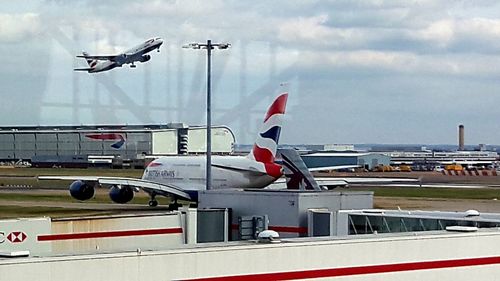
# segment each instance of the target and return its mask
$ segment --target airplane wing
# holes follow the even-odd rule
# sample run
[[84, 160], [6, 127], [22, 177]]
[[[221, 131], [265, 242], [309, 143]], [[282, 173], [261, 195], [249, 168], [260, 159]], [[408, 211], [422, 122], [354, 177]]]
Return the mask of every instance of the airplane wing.
[[323, 186], [329, 189], [342, 186], [345, 187], [350, 184], [373, 184], [378, 185], [383, 184], [406, 183], [418, 183], [421, 179], [403, 178], [387, 178], [365, 177], [319, 177], [315, 179], [320, 186]]
[[[347, 182], [342, 179], [331, 178], [329, 179], [325, 178], [319, 179], [321, 178], [314, 178], [314, 179], [319, 186], [319, 190], [324, 190], [331, 189], [335, 187], [344, 187], [348, 185], [348, 182]], [[265, 188], [272, 189], [288, 189], [287, 185], [286, 178], [283, 178], [283, 177], [278, 179], [267, 187]]]
[[246, 167], [240, 167], [233, 165], [226, 165], [212, 164], [212, 167], [215, 167], [228, 170], [240, 171], [244, 171], [261, 175], [263, 175], [267, 173], [264, 171], [259, 171], [258, 169], [254, 168], [254, 169]]
[[[332, 189], [338, 187], [345, 187], [351, 184], [384, 184], [407, 183], [416, 183], [420, 182], [420, 179], [404, 178], [387, 178], [365, 177], [315, 177], [314, 179], [320, 187], [323, 187], [323, 189]], [[271, 189], [286, 189], [286, 179], [282, 177], [274, 182], [268, 187]]]
[[310, 172], [319, 171], [338, 170], [345, 169], [356, 168], [361, 167], [358, 165], [340, 165], [336, 166], [328, 166], [320, 167], [308, 168], [308, 169]]
[[161, 184], [153, 182], [135, 178], [102, 177], [94, 176], [38, 176], [38, 180], [78, 180], [86, 182], [96, 182], [103, 185], [126, 185], [138, 188], [143, 190], [149, 193], [154, 192], [161, 195], [166, 196], [174, 195], [175, 196], [182, 199], [191, 200], [191, 196], [181, 188], [177, 186], [169, 184]]
[[104, 60], [115, 61], [117, 57], [117, 55], [78, 55], [75, 57], [82, 58], [83, 58], [95, 60]]
[[408, 178], [398, 178], [366, 177], [322, 177], [318, 178], [314, 178], [318, 181], [319, 184], [321, 181], [327, 182], [331, 180], [338, 180], [343, 181], [349, 184], [371, 184], [369, 183], [377, 184], [400, 183], [415, 183], [420, 182], [420, 179]]

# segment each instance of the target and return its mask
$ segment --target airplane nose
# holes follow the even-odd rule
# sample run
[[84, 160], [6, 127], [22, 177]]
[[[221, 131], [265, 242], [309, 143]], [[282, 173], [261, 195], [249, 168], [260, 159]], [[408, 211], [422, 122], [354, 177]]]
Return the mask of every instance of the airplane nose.
[[161, 45], [163, 44], [163, 40], [159, 38], [157, 39], [156, 40], [159, 45]]

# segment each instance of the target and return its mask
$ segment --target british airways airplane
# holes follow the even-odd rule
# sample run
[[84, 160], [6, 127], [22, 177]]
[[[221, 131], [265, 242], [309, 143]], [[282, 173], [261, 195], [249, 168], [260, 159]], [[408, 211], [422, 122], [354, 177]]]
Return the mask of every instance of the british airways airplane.
[[162, 38], [156, 37], [157, 38], [152, 38], [137, 46], [120, 54], [116, 55], [90, 55], [84, 51], [81, 55], [76, 56], [79, 58], [85, 58], [89, 66], [88, 68], [77, 68], [73, 70], [78, 71], [86, 71], [89, 73], [94, 73], [106, 71], [110, 70], [117, 67], [121, 67], [125, 64], [129, 64], [133, 68], [137, 66], [133, 62], [140, 62], [144, 63], [150, 60], [151, 56], [146, 54], [156, 49], [159, 53], [160, 49], [159, 49], [163, 42]]
[[[287, 93], [283, 93], [274, 100], [267, 112], [256, 140], [250, 153], [245, 156], [212, 156], [212, 189], [237, 188], [260, 188], [269, 187], [275, 189], [294, 188], [285, 183], [283, 176], [286, 168], [292, 170], [292, 175], [286, 179], [290, 181], [300, 181], [304, 183], [317, 181], [317, 184], [306, 184], [297, 188], [311, 188], [319, 190], [328, 189], [338, 186], [345, 186], [349, 183], [375, 183], [416, 182], [418, 179], [384, 178], [314, 178], [306, 172], [316, 169], [309, 169], [304, 166], [301, 173], [294, 171], [297, 167], [297, 162], [289, 159], [290, 154], [281, 152], [281, 164], [276, 163], [277, 148], [281, 131], [288, 95]], [[72, 197], [82, 201], [90, 199], [94, 196], [96, 187], [103, 186], [110, 187], [109, 195], [112, 201], [123, 204], [132, 200], [135, 192], [142, 190], [149, 194], [150, 198], [149, 205], [153, 207], [158, 205], [157, 195], [173, 198], [174, 202], [178, 199], [193, 201], [197, 200], [198, 191], [206, 189], [206, 158], [202, 156], [165, 156], [152, 161], [145, 170], [141, 179], [130, 178], [88, 176], [39, 176], [39, 180], [72, 180], [69, 190]], [[322, 167], [326, 170], [330, 170], [356, 167], [350, 165], [348, 166]], [[175, 202], [172, 207], [177, 207]]]
[[[205, 180], [206, 158], [202, 156], [165, 156], [152, 161], [145, 170], [141, 179], [109, 177], [83, 176], [39, 176], [40, 180], [75, 180], [69, 187], [71, 196], [78, 200], [87, 200], [93, 198], [96, 186], [105, 185], [111, 187], [109, 193], [111, 200], [117, 203], [126, 203], [133, 199], [135, 192], [141, 189], [150, 195], [149, 206], [157, 206], [158, 201], [154, 198], [158, 195], [192, 201], [196, 200], [198, 191], [206, 189]], [[274, 182], [283, 175], [283, 167], [275, 162], [275, 159], [288, 96], [287, 92], [283, 93], [273, 101], [267, 112], [261, 129], [250, 153], [245, 156], [212, 156], [212, 189], [235, 188], [263, 188]]]

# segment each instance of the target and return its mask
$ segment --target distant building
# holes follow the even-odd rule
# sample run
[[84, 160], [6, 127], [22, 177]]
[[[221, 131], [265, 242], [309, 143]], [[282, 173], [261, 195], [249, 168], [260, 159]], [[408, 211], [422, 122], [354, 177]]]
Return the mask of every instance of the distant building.
[[[91, 126], [49, 126], [29, 127], [25, 126], [13, 127], [0, 127], [0, 161], [15, 161], [20, 159], [35, 162], [70, 162], [75, 161], [81, 163], [96, 161], [111, 162], [117, 158], [121, 161], [142, 159], [146, 156], [173, 155], [182, 154], [203, 154], [206, 150], [206, 127], [190, 127], [181, 123], [164, 125], [113, 125]], [[229, 154], [233, 153], [235, 138], [231, 130], [223, 125], [212, 128], [212, 150], [214, 154]]]
[[410, 165], [435, 165], [460, 164], [464, 166], [482, 166], [493, 165], [497, 161], [499, 156], [497, 152], [491, 151], [462, 151], [448, 152], [426, 151], [416, 151], [412, 152], [404, 151], [393, 151], [389, 152], [381, 152], [381, 153], [390, 157], [391, 159], [391, 163], [395, 165], [405, 164]]
[[391, 158], [389, 156], [378, 153], [374, 153], [340, 152], [316, 152], [318, 153], [305, 154], [301, 156], [304, 162], [308, 168], [326, 167], [333, 166], [337, 166], [354, 165], [370, 170], [380, 165], [390, 165]]
[[353, 144], [325, 144], [322, 150], [329, 151], [354, 151], [355, 149]]

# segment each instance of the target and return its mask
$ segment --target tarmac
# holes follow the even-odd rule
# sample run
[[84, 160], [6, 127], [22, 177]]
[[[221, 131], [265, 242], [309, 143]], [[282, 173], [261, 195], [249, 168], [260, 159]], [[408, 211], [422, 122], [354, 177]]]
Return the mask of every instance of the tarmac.
[[456, 199], [421, 198], [384, 197], [374, 197], [374, 208], [383, 209], [394, 209], [415, 210], [438, 211], [452, 211], [456, 212], [459, 211], [476, 210], [480, 212], [500, 213], [500, 200]]
[[[146, 204], [116, 204], [109, 201], [109, 203], [81, 202], [76, 201], [70, 197], [67, 189], [39, 189], [21, 186], [17, 187], [5, 187], [0, 187], [0, 206], [41, 207], [48, 207], [89, 210], [121, 212], [138, 211], [147, 211], [153, 209]], [[489, 212], [500, 213], [500, 200], [443, 199], [435, 198], [418, 198], [384, 197], [376, 196], [374, 199], [375, 208], [389, 209], [422, 210], [451, 211], [465, 211], [470, 209], [474, 209], [483, 212]], [[421, 187], [434, 188], [500, 188], [500, 176], [495, 177], [491, 176], [476, 177], [472, 176], [448, 176], [435, 172], [418, 172], [400, 173], [335, 173], [326, 175], [344, 176], [375, 177], [394, 177], [421, 178]], [[56, 201], [14, 200], [2, 199], [1, 193], [37, 194], [60, 195], [67, 196], [67, 203], [60, 200]], [[161, 205], [154, 209], [156, 211], [166, 209], [168, 206]], [[96, 191], [101, 194], [107, 194], [107, 189], [97, 189]], [[137, 196], [147, 196], [146, 194], [138, 193]], [[405, 185], [403, 186], [414, 187], [419, 185]], [[320, 176], [324, 177], [325, 173], [321, 173]], [[350, 189], [355, 190], [356, 186]]]

